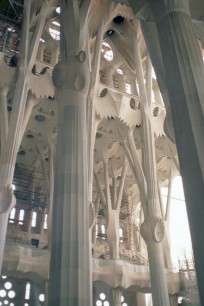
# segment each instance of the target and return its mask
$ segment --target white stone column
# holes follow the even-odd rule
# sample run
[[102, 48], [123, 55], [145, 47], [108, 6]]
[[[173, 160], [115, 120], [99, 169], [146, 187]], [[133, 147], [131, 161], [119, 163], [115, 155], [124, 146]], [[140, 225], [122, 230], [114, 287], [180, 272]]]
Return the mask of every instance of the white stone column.
[[180, 166], [182, 176], [188, 216], [191, 234], [199, 292], [200, 292], [201, 304], [204, 304], [204, 271], [203, 267], [204, 261], [204, 241], [203, 237], [204, 201], [204, 143], [203, 139], [204, 131], [204, 88], [203, 84], [204, 74], [204, 67], [202, 57], [189, 12], [189, 1], [183, 0], [161, 0], [157, 1], [149, 0], [150, 6], [155, 17], [165, 73], [170, 102]]
[[178, 298], [177, 294], [173, 295], [169, 295], [170, 305], [171, 306], [178, 306]]
[[136, 296], [137, 294], [137, 306], [149, 306], [147, 305], [146, 304], [145, 294], [140, 292], [137, 292]]
[[[140, 23], [141, 23], [141, 27], [143, 34], [150, 56], [155, 72], [157, 78], [157, 82], [166, 108], [166, 117], [164, 123], [164, 128], [166, 135], [170, 138], [172, 142], [175, 142], [175, 138], [173, 125], [170, 106], [168, 91], [166, 81], [164, 69], [162, 60], [161, 55], [160, 45], [158, 40], [156, 28], [154, 22], [146, 21], [142, 19]], [[129, 1], [133, 1], [135, 0], [131, 0]]]
[[15, 197], [14, 197], [12, 189], [8, 187], [4, 187], [0, 188], [0, 274], [1, 272], [1, 267], [3, 260], [3, 256], [5, 243], [6, 237], [7, 227], [9, 215], [10, 212], [15, 205], [16, 201]]
[[0, 124], [1, 132], [0, 136], [1, 146], [1, 150], [2, 152], [2, 147], [5, 145], [7, 137], [8, 131], [8, 120], [7, 103], [7, 96], [9, 88], [6, 86], [2, 87], [4, 88], [0, 88], [0, 118], [1, 122]]
[[[151, 95], [151, 78], [147, 78], [147, 83], [145, 88], [144, 82], [144, 78], [142, 65], [140, 51], [140, 46], [137, 40], [136, 33], [133, 36], [134, 48], [135, 64], [136, 72], [140, 95], [143, 133], [144, 150], [144, 171], [147, 189], [146, 195], [147, 201], [147, 208], [144, 212], [144, 221], [141, 226], [141, 234], [146, 243], [148, 252], [152, 293], [154, 306], [169, 306], [167, 283], [165, 272], [163, 253], [162, 246], [162, 241], [164, 237], [164, 224], [161, 218], [161, 212], [158, 194], [157, 176], [154, 137], [152, 128]], [[151, 74], [151, 66], [149, 62], [148, 69], [147, 74]]]
[[[30, 31], [29, 33], [30, 25], [30, 20], [31, 0], [25, 2], [22, 31], [20, 64], [18, 68], [19, 72], [14, 94], [13, 103], [13, 107], [9, 124], [6, 142], [1, 153], [0, 176], [0, 271], [1, 271], [4, 248], [7, 223], [10, 211], [15, 206], [15, 201], [11, 186], [15, 167], [16, 157], [18, 149], [21, 130], [26, 103], [28, 84], [28, 78], [36, 58], [37, 49], [39, 44], [40, 37], [42, 32], [48, 9], [49, 3], [45, 2], [42, 6], [31, 41], [29, 41]], [[4, 124], [6, 131], [6, 121]]]
[[56, 168], [54, 194], [53, 209], [51, 255], [48, 306], [63, 306], [67, 305], [84, 306], [90, 306], [92, 303], [90, 280], [91, 276], [90, 269], [91, 251], [89, 243], [89, 212], [88, 189], [88, 169], [87, 146], [87, 121], [86, 116], [87, 112], [86, 108], [90, 77], [89, 60], [87, 55], [88, 29], [86, 22], [87, 6], [79, 8], [78, 4], [75, 0], [60, 1], [61, 9], [61, 57], [62, 61], [57, 64], [53, 71], [53, 82], [56, 88], [56, 98], [59, 104], [58, 115], [58, 127], [56, 161]]
[[117, 288], [113, 288], [112, 290], [112, 294], [113, 306], [121, 306], [121, 301], [122, 291], [118, 286]]
[[[90, 306], [90, 286], [89, 288], [90, 270], [89, 229], [88, 216], [89, 209], [88, 200], [87, 146], [86, 135], [86, 91], [78, 91], [74, 84], [81, 86], [85, 81], [85, 87], [89, 77], [87, 73], [87, 79], [82, 81], [83, 77], [80, 64], [74, 56], [66, 62], [60, 64], [61, 68], [55, 67], [55, 74], [58, 69], [65, 67], [70, 75], [70, 82], [65, 82], [68, 87], [72, 85], [74, 88], [62, 88], [58, 91], [57, 98], [59, 102], [58, 135], [57, 146], [55, 187], [53, 211], [52, 234], [50, 282], [49, 295], [49, 305], [63, 305]], [[57, 81], [54, 76], [54, 80], [55, 86]], [[75, 78], [71, 85], [72, 77]]]

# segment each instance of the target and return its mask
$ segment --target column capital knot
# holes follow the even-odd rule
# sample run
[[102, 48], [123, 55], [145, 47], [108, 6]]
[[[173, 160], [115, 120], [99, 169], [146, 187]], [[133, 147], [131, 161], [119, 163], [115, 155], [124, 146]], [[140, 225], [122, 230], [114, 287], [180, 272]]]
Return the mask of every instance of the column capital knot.
[[143, 238], [146, 242], [149, 241], [160, 243], [161, 243], [164, 237], [165, 230], [163, 221], [160, 217], [154, 216], [147, 216], [144, 221], [141, 225], [140, 231]]
[[54, 86], [58, 89], [65, 89], [75, 90], [83, 93], [88, 94], [90, 78], [90, 71], [86, 58], [86, 54], [84, 51], [80, 51], [76, 56], [72, 55], [68, 56], [65, 60], [58, 62], [54, 68], [52, 78]]

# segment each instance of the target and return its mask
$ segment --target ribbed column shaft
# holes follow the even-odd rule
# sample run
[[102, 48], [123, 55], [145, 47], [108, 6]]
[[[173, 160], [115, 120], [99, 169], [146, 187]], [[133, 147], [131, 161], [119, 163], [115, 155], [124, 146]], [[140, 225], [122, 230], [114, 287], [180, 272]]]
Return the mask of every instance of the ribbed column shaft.
[[49, 297], [49, 306], [90, 306], [90, 253], [89, 248], [88, 199], [87, 158], [86, 125], [86, 95], [77, 91], [76, 90], [61, 90], [57, 98], [60, 102], [59, 111], [57, 153], [56, 160], [57, 160], [54, 195], [53, 216], [53, 221], [50, 274]]
[[171, 306], [178, 306], [178, 298], [177, 294], [173, 295], [169, 295], [170, 305]]
[[169, 305], [168, 290], [167, 290], [165, 270], [160, 267], [164, 267], [164, 262], [162, 249], [162, 245], [163, 244], [152, 241], [146, 241], [149, 258], [150, 274], [152, 293], [153, 304], [154, 306], [161, 305], [165, 305], [165, 306]]
[[[9, 214], [7, 213], [0, 213], [0, 250], [3, 250], [0, 253], [0, 263], [4, 262], [3, 261], [3, 256], [4, 252], [3, 252], [5, 244], [7, 228]], [[1, 272], [1, 264], [0, 266], [0, 274]]]
[[184, 187], [189, 222], [195, 261], [201, 304], [204, 304], [204, 271], [203, 267], [204, 249], [203, 237], [204, 201], [204, 143], [203, 139], [204, 131], [204, 122], [203, 118], [204, 112], [204, 88], [203, 84], [204, 74], [204, 67], [201, 54], [188, 11], [188, 1], [161, 0], [157, 1], [149, 0], [152, 10], [157, 22], [157, 28], [161, 48], [164, 67], [169, 94], [177, 147]]
[[145, 294], [140, 292], [137, 292], [137, 305], [140, 306], [148, 306], [146, 305]]
[[114, 288], [113, 287], [112, 292], [113, 306], [121, 306], [121, 299], [122, 293], [121, 289], [117, 287], [118, 288]]

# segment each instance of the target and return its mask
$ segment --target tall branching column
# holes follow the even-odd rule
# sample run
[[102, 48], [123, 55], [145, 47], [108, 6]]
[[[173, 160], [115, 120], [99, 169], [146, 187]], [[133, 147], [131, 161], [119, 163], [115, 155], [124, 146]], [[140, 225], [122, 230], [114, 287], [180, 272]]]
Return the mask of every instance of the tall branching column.
[[117, 288], [113, 288], [112, 290], [112, 294], [113, 306], [121, 306], [121, 302], [122, 292], [120, 288], [118, 286]]
[[144, 216], [145, 218], [141, 226], [141, 232], [142, 236], [145, 241], [147, 246], [150, 269], [150, 273], [152, 292], [154, 306], [158, 306], [169, 305], [167, 283], [165, 274], [163, 253], [162, 246], [162, 242], [164, 235], [164, 225], [162, 220], [159, 200], [158, 196], [156, 164], [154, 139], [153, 134], [151, 120], [152, 116], [151, 109], [151, 67], [148, 55], [147, 58], [146, 85], [145, 89], [143, 72], [139, 44], [136, 35], [133, 37], [134, 47], [135, 65], [140, 94], [141, 104], [142, 119], [144, 154], [144, 171], [146, 179], [147, 189], [147, 211]]
[[110, 187], [110, 179], [108, 171], [108, 158], [104, 157], [103, 167], [104, 169], [105, 191], [105, 195], [101, 185], [98, 176], [95, 171], [94, 176], [96, 182], [101, 200], [104, 206], [106, 212], [107, 222], [107, 235], [109, 243], [110, 253], [110, 259], [119, 259], [119, 218], [121, 205], [122, 201], [122, 197], [125, 180], [126, 170], [126, 165], [125, 161], [122, 167], [119, 188], [116, 188], [115, 193], [114, 191], [115, 196], [111, 198]]
[[[7, 103], [7, 96], [9, 88], [6, 86], [2, 88], [0, 88], [0, 125], [1, 134], [0, 137], [0, 142], [1, 146], [0, 153], [2, 152], [3, 148], [5, 145], [7, 137], [8, 131], [8, 120]], [[0, 155], [1, 157], [1, 153]]]
[[175, 138], [173, 125], [170, 106], [168, 90], [166, 82], [165, 74], [161, 55], [161, 51], [159, 42], [156, 29], [154, 22], [147, 21], [141, 20], [141, 27], [143, 34], [151, 59], [157, 78], [158, 85], [166, 108], [166, 116], [164, 124], [164, 129], [167, 136], [174, 142], [175, 142]]
[[72, 0], [64, 1], [60, 1], [61, 11], [61, 57], [62, 61], [57, 64], [53, 71], [53, 81], [56, 88], [56, 97], [59, 103], [58, 129], [55, 184], [53, 208], [52, 237], [49, 294], [48, 306], [73, 306], [90, 306], [92, 303], [91, 299], [90, 276], [89, 216], [88, 193], [88, 174], [87, 151], [87, 138], [86, 101], [89, 88], [90, 74], [88, 54], [88, 27], [87, 16], [90, 2], [84, 0], [79, 10], [78, 1]]
[[[134, 226], [132, 220], [132, 215], [133, 203], [133, 199], [131, 199], [131, 196], [128, 196], [127, 210], [128, 214], [128, 223], [127, 227], [128, 237], [129, 250], [134, 254], [136, 253], [135, 250], [138, 250], [138, 238], [136, 230], [134, 234], [133, 233], [133, 228]], [[137, 243], [136, 244], [133, 242], [137, 241]], [[134, 239], [135, 237], [135, 241]]]
[[95, 101], [97, 92], [97, 88], [99, 76], [99, 70], [101, 54], [101, 48], [103, 37], [104, 30], [104, 26], [105, 25], [101, 24], [96, 36], [95, 50], [92, 62], [92, 69], [90, 77], [90, 85], [89, 94], [87, 99], [88, 109], [88, 145], [89, 167], [89, 200], [92, 201], [92, 197], [93, 175], [93, 165], [94, 147], [97, 127], [100, 120], [96, 120], [95, 105]]
[[186, 202], [193, 247], [201, 304], [204, 304], [204, 271], [203, 267], [204, 249], [203, 237], [204, 199], [204, 143], [203, 139], [204, 131], [204, 88], [203, 84], [204, 74], [204, 67], [202, 57], [189, 12], [189, 1], [181, 0], [165, 0], [154, 1], [148, 0], [156, 20], [158, 35], [161, 48], [163, 62], [169, 94], [177, 147], [183, 181]]
[[48, 232], [47, 230], [48, 236], [48, 246], [50, 249], [51, 245], [51, 241], [52, 221], [53, 201], [54, 185], [54, 155], [55, 139], [55, 135], [51, 133], [47, 134], [49, 161], [48, 168], [46, 165], [44, 151], [41, 147], [36, 147], [36, 150], [39, 156], [39, 157], [41, 164], [42, 172], [44, 177], [47, 196], [47, 220]]
[[[172, 174], [170, 174], [169, 182], [168, 187], [168, 192], [167, 201], [166, 210], [163, 217], [165, 229], [165, 235], [163, 241], [163, 250], [165, 263], [165, 267], [168, 268], [173, 268], [173, 264], [171, 254], [171, 248], [170, 237], [169, 222], [170, 208], [171, 200], [172, 182]], [[162, 200], [162, 196], [160, 196], [161, 198], [161, 202]]]
[[36, 57], [39, 41], [47, 14], [49, 5], [46, 0], [42, 5], [34, 31], [30, 41], [30, 35], [29, 31], [30, 27], [30, 21], [31, 1], [29, 0], [24, 2], [24, 13], [23, 20], [20, 59], [20, 64], [18, 68], [18, 79], [15, 88], [13, 103], [13, 108], [9, 124], [5, 120], [4, 125], [4, 139], [5, 143], [1, 152], [0, 177], [0, 272], [1, 270], [2, 263], [5, 241], [8, 217], [11, 210], [14, 206], [15, 202], [11, 186], [12, 183], [20, 137], [22, 129], [25, 108], [27, 99], [28, 81], [29, 75], [34, 64]]
[[47, 214], [48, 222], [47, 220], [48, 226], [48, 246], [50, 249], [51, 245], [51, 232], [52, 226], [53, 208], [53, 202], [54, 184], [54, 149], [55, 143], [53, 135], [48, 135], [48, 139], [49, 155], [49, 182], [48, 205]]

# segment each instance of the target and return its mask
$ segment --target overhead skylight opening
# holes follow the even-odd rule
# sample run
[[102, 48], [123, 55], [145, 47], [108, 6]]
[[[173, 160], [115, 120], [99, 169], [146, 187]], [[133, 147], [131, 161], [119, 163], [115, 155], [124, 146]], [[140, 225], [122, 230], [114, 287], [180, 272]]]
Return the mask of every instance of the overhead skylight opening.
[[113, 20], [113, 22], [117, 24], [121, 24], [124, 20], [124, 17], [120, 15], [116, 16]]
[[114, 30], [110, 29], [106, 31], [106, 33], [108, 36], [112, 36], [115, 32]]
[[60, 40], [60, 31], [56, 29], [50, 27], [49, 30], [49, 32], [51, 36], [54, 40]]
[[54, 20], [53, 22], [52, 20], [52, 24], [57, 25], [55, 26], [60, 26], [60, 23]]
[[113, 60], [113, 52], [111, 47], [107, 42], [103, 42], [101, 50], [103, 55], [106, 60], [111, 61]]
[[117, 71], [118, 74], [123, 75], [123, 70], [120, 68], [118, 68]]
[[56, 9], [56, 11], [59, 15], [61, 11], [61, 10], [60, 6], [59, 5]]

